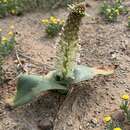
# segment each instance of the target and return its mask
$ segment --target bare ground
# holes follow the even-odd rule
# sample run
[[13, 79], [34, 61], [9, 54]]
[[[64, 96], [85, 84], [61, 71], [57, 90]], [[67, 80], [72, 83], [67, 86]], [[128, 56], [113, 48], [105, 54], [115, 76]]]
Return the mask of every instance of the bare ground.
[[[111, 65], [116, 65], [117, 69], [113, 75], [108, 77], [95, 77], [92, 81], [87, 81], [77, 85], [73, 85], [74, 89], [66, 98], [57, 94], [53, 93], [47, 93], [46, 95], [42, 95], [37, 99], [30, 104], [17, 109], [11, 110], [5, 106], [5, 101], [9, 96], [9, 98], [14, 94], [16, 81], [18, 73], [15, 73], [19, 71], [16, 61], [15, 50], [11, 56], [7, 58], [4, 66], [8, 74], [9, 82], [5, 85], [0, 88], [1, 95], [0, 100], [0, 130], [46, 130], [44, 126], [49, 123], [50, 127], [52, 122], [55, 130], [99, 130], [103, 129], [102, 117], [107, 114], [112, 112], [119, 108], [120, 101], [120, 96], [125, 93], [130, 94], [130, 44], [129, 46], [130, 38], [130, 31], [128, 31], [126, 26], [127, 22], [127, 16], [121, 16], [117, 23], [107, 24], [96, 14], [97, 10], [93, 11], [98, 4], [99, 3], [93, 1], [89, 4], [93, 6], [87, 11], [95, 18], [89, 18], [85, 17], [81, 26], [80, 35], [82, 49], [81, 52], [81, 63], [86, 64], [90, 66]], [[29, 13], [21, 17], [9, 17], [1, 20], [0, 25], [3, 29], [8, 30], [8, 26], [13, 23], [17, 32], [17, 43], [16, 47], [22, 55], [19, 55], [20, 59], [23, 60], [24, 68], [28, 70], [28, 73], [33, 73], [42, 74], [47, 72], [53, 68], [55, 57], [55, 44], [57, 38], [48, 40], [45, 36], [44, 29], [40, 22], [41, 19], [47, 17], [52, 14], [39, 12]], [[65, 18], [67, 15], [67, 11], [63, 10], [58, 10], [53, 14], [61, 18]]]

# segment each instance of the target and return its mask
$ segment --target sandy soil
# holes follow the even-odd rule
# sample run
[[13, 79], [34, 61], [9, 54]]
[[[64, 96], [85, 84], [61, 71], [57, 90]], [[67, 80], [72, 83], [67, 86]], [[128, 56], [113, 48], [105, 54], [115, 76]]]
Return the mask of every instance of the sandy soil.
[[[130, 38], [130, 31], [128, 31], [126, 26], [127, 22], [127, 16], [122, 16], [119, 18], [117, 23], [107, 24], [96, 14], [97, 10], [93, 12], [96, 6], [98, 6], [97, 2], [91, 1], [93, 2], [89, 3], [93, 6], [87, 11], [95, 18], [84, 18], [81, 26], [80, 35], [82, 49], [81, 52], [81, 63], [86, 64], [91, 66], [110, 65], [116, 65], [117, 69], [113, 75], [108, 77], [95, 77], [93, 80], [84, 82], [84, 83], [77, 85], [75, 90], [70, 94], [66, 98], [57, 94], [53, 93], [48, 93], [44, 96], [42, 95], [37, 99], [31, 103], [27, 105], [17, 109], [11, 110], [5, 106], [5, 100], [13, 95], [15, 90], [16, 79], [18, 72], [16, 61], [15, 50], [11, 56], [7, 57], [4, 67], [8, 75], [9, 81], [6, 85], [0, 87], [0, 130], [46, 130], [44, 125], [49, 124], [51, 128], [53, 122], [55, 126], [53, 130], [102, 130], [102, 120], [103, 115], [110, 113], [119, 107], [120, 100], [120, 96], [125, 93], [130, 93], [130, 44], [129, 46]], [[15, 25], [15, 29], [17, 33], [17, 43], [16, 48], [25, 56], [20, 56], [21, 60], [23, 60], [25, 68], [27, 69], [29, 73], [34, 73], [41, 74], [45, 73], [53, 68], [55, 57], [55, 45], [57, 38], [48, 40], [45, 36], [44, 29], [40, 22], [40, 20], [49, 16], [53, 14], [45, 13], [39, 11], [39, 12], [28, 13], [23, 16], [19, 17], [9, 17], [0, 20], [0, 27], [8, 31], [8, 27], [11, 23]], [[60, 9], [52, 13], [60, 18], [65, 18], [67, 15], [67, 11]], [[65, 99], [65, 102], [62, 101]], [[29, 57], [29, 61], [27, 57]]]

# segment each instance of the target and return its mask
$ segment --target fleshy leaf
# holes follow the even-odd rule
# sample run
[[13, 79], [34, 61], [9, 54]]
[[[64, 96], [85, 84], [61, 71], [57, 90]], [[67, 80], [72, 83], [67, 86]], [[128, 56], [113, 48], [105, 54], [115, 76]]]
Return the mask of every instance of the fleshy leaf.
[[33, 98], [37, 96], [42, 92], [50, 90], [62, 90], [67, 91], [67, 88], [69, 84], [74, 83], [80, 82], [86, 80], [92, 79], [94, 76], [99, 75], [108, 75], [113, 73], [114, 71], [113, 69], [109, 68], [93, 68], [85, 66], [79, 65], [75, 67], [74, 72], [74, 80], [68, 80], [59, 81], [54, 79], [57, 77], [55, 77], [57, 73], [54, 71], [51, 72], [47, 75], [43, 77], [43, 76], [28, 75], [24, 75], [20, 76], [20, 77], [17, 84], [17, 92], [15, 98], [13, 102], [13, 106], [15, 107], [20, 106], [27, 103], [33, 99]]
[[115, 71], [111, 68], [94, 68], [86, 66], [81, 65], [77, 65], [74, 70], [74, 77], [75, 75], [74, 83], [77, 83], [83, 81], [92, 79], [94, 76], [99, 75], [109, 75], [113, 73]]
[[59, 90], [66, 90], [65, 86], [63, 86], [59, 84], [57, 84], [57, 82], [53, 80], [46, 78], [41, 77], [43, 76], [27, 75], [22, 75], [19, 79], [17, 85], [17, 91], [13, 104], [14, 107], [20, 106], [27, 103], [33, 99], [34, 97], [38, 96], [41, 92], [45, 91], [58, 89]]

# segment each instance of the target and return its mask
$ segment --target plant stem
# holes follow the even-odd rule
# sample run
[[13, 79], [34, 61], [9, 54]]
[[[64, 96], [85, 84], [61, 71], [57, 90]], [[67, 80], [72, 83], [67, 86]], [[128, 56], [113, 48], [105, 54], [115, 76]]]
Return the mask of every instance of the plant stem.
[[69, 14], [65, 24], [62, 30], [62, 31], [58, 45], [57, 54], [57, 60], [56, 67], [58, 71], [58, 72], [63, 79], [70, 78], [70, 77], [72, 78], [74, 66], [76, 65], [76, 59], [77, 53], [79, 49], [79, 39], [78, 34], [81, 21], [85, 13], [85, 7], [83, 3], [79, 4], [78, 4], [72, 7], [71, 10], [70, 14]]

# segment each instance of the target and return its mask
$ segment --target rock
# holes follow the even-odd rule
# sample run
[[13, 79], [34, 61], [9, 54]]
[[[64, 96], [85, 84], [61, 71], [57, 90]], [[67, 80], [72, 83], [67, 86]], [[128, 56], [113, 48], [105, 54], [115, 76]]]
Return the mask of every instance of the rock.
[[124, 126], [124, 130], [130, 130], [130, 125], [129, 124], [125, 124]]
[[118, 111], [114, 111], [112, 115], [113, 120], [117, 121], [121, 123], [125, 121], [125, 115], [123, 111], [121, 110], [116, 110]]
[[89, 121], [86, 125], [87, 129], [90, 125]]
[[92, 128], [94, 128], [98, 126], [98, 120], [95, 118], [93, 118], [90, 123]]
[[51, 121], [49, 120], [41, 120], [38, 124], [38, 128], [40, 128], [40, 130], [52, 130], [53, 126]]
[[94, 118], [90, 121], [95, 125], [99, 124], [98, 123], [98, 120], [95, 118]]
[[115, 100], [115, 97], [111, 96], [111, 100]]
[[79, 126], [79, 130], [82, 130], [83, 129], [81, 125]]
[[68, 120], [67, 124], [68, 126], [72, 126], [73, 124], [71, 120]]

